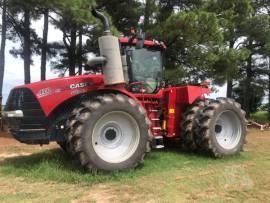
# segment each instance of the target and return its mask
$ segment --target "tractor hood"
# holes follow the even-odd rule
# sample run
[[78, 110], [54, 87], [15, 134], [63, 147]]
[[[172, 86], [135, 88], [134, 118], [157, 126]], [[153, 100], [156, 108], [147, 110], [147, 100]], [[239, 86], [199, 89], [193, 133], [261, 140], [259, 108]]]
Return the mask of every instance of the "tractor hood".
[[98, 89], [104, 86], [104, 79], [103, 75], [82, 75], [84, 76], [79, 76], [59, 78], [55, 79], [32, 83], [30, 84], [18, 86], [13, 89], [10, 94], [7, 102], [7, 106], [8, 110], [20, 110], [20, 105], [9, 105], [15, 103], [20, 104], [25, 102], [29, 96], [27, 95], [31, 94], [31, 97], [35, 98], [38, 102], [45, 115], [48, 116], [57, 106], [66, 101], [78, 95], [84, 94], [84, 93]]

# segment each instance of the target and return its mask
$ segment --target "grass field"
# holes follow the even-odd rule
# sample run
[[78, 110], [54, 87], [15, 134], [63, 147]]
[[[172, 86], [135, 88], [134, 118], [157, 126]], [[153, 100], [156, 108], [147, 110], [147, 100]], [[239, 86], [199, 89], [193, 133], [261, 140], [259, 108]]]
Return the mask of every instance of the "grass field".
[[259, 111], [251, 115], [251, 119], [256, 121], [259, 122], [265, 123], [270, 122], [270, 120], [268, 118], [268, 113], [265, 111]]
[[88, 174], [74, 166], [66, 155], [54, 145], [46, 148], [23, 146], [13, 146], [0, 148], [0, 202], [113, 202], [229, 202], [270, 202], [270, 132], [262, 132], [251, 130], [248, 137], [248, 143], [245, 152], [238, 156], [217, 160], [192, 154], [184, 154], [177, 151], [155, 151], [147, 156], [143, 167], [132, 171], [107, 174]]

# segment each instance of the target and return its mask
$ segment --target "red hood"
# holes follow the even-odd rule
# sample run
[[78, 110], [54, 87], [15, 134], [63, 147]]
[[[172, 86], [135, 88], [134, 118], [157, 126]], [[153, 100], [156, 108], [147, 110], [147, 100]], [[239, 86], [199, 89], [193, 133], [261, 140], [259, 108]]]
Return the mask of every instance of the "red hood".
[[92, 91], [104, 86], [104, 79], [103, 75], [81, 75], [83, 76], [78, 76], [58, 78], [44, 81], [37, 82], [25, 85], [17, 86], [16, 89], [21, 88], [25, 88], [30, 89], [36, 98], [39, 102], [46, 116], [48, 116], [54, 109], [65, 101], [70, 99], [75, 96], [85, 93], [89, 91]]

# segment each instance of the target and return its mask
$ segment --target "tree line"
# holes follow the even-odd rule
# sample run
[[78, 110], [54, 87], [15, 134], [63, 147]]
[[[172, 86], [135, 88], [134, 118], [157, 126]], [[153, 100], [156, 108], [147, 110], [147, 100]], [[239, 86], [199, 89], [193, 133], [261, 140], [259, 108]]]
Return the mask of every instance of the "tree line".
[[[265, 107], [270, 114], [270, 2], [266, 0], [154, 0], [139, 1], [135, 0], [57, 0], [0, 0], [2, 18], [1, 29], [0, 76], [0, 92], [2, 92], [4, 67], [5, 49], [6, 40], [11, 40], [20, 44], [20, 48], [9, 50], [14, 56], [23, 58], [24, 63], [25, 83], [31, 83], [30, 68], [33, 62], [31, 58], [35, 55], [40, 56], [41, 64], [41, 80], [46, 80], [46, 69], [49, 61], [51, 67], [63, 74], [67, 72], [71, 75], [81, 74], [87, 53], [91, 52], [98, 53], [97, 39], [102, 30], [98, 21], [94, 19], [89, 10], [93, 6], [103, 9], [109, 16], [115, 33], [129, 35], [130, 29], [137, 26], [139, 20], [143, 15], [144, 19], [143, 29], [147, 38], [155, 39], [164, 41], [168, 48], [165, 56], [166, 72], [166, 78], [170, 83], [185, 84], [190, 84], [210, 78], [217, 85], [227, 84], [227, 96], [235, 99], [241, 103], [248, 115], [262, 106], [263, 98], [268, 97], [268, 103]], [[48, 42], [49, 24], [62, 32], [62, 42]], [[31, 25], [38, 20], [43, 20], [43, 34], [40, 38]], [[88, 38], [87, 43], [82, 37]]]

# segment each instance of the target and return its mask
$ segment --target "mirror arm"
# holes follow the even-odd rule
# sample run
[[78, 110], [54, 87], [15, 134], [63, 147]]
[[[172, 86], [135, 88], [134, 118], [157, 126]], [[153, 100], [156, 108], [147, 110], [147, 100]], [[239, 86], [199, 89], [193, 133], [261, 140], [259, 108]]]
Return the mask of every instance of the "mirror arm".
[[107, 62], [107, 59], [105, 57], [101, 56], [97, 57], [95, 57], [89, 60], [88, 59], [87, 65], [90, 66], [101, 64], [103, 64]]

